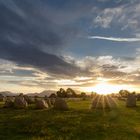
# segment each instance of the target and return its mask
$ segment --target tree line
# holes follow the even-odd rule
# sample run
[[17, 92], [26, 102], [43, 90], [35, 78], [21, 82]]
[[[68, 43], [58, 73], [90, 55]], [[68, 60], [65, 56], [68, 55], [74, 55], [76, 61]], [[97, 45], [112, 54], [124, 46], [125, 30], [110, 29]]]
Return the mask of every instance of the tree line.
[[60, 88], [56, 93], [57, 97], [66, 98], [70, 98], [74, 97], [72, 98], [81, 97], [83, 98], [87, 96], [88, 95], [84, 92], [79, 93], [81, 94], [77, 94], [72, 88], [68, 88], [65, 90], [62, 88]]

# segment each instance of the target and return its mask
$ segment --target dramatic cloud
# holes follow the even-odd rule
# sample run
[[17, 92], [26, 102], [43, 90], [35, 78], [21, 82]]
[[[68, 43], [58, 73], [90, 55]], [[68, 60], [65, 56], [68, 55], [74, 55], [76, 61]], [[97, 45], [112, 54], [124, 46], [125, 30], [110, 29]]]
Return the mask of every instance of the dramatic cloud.
[[43, 9], [48, 7], [44, 7], [41, 2], [37, 1], [33, 2], [31, 2], [24, 0], [24, 4], [16, 0], [14, 1], [1, 1], [0, 4], [0, 18], [1, 16], [0, 28], [1, 32], [0, 33], [0, 58], [8, 60], [15, 62], [20, 65], [28, 66], [32, 66], [41, 69], [45, 71], [45, 70], [51, 73], [57, 74], [68, 75], [75, 75], [79, 69], [72, 65], [68, 63], [60, 56], [58, 54], [63, 45], [63, 42], [65, 38], [61, 36], [62, 35], [58, 32], [60, 27], [61, 32], [63, 32], [63, 29], [59, 26], [52, 22], [49, 18], [45, 16], [45, 13], [42, 13], [41, 9], [42, 8], [38, 6], [42, 6]]
[[[40, 91], [44, 89], [57, 89], [61, 87], [71, 87], [77, 89], [84, 87], [94, 86], [103, 80], [115, 84], [121, 84], [123, 83], [135, 85], [140, 85], [140, 51], [139, 47], [140, 39], [140, 4], [139, 0], [127, 0], [129, 1], [117, 0], [114, 1], [110, 0], [69, 0], [61, 1], [59, 2], [55, 0], [26, 0], [22, 1], [16, 0], [1, 0], [0, 3], [0, 82], [2, 83], [0, 86], [0, 90], [10, 89], [14, 91], [22, 89], [22, 91]], [[106, 41], [100, 41], [102, 40], [108, 40]]]

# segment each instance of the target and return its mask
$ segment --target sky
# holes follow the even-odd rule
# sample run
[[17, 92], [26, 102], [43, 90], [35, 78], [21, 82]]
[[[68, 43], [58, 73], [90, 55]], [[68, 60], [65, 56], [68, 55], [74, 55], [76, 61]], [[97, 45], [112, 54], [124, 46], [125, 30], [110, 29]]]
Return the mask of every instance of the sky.
[[122, 89], [127, 89], [131, 91], [135, 91], [140, 92], [140, 13], [140, 0], [59, 0], [21, 0], [23, 1], [15, 0], [0, 0], [0, 84], [0, 91], [7, 91], [28, 93], [33, 92], [40, 92], [43, 90], [57, 90], [61, 87], [65, 89], [69, 87], [78, 90], [92, 92], [90, 91], [101, 92], [117, 92]]

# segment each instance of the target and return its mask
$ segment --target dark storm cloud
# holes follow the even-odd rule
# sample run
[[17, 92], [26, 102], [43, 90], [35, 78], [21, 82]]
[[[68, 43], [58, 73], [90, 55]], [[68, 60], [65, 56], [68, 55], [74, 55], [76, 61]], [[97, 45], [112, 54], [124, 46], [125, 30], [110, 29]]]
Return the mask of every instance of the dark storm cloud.
[[2, 43], [4, 47], [1, 47], [0, 50], [0, 56], [1, 58], [13, 61], [23, 66], [33, 66], [37, 68], [39, 68], [45, 71], [46, 70], [53, 73], [60, 74], [72, 74], [72, 72], [77, 72], [75, 71], [79, 69], [75, 67], [61, 59], [55, 55], [51, 54], [49, 54], [40, 50], [36, 48], [30, 47], [31, 46], [24, 47], [20, 46], [20, 47], [15, 45], [13, 46], [10, 44], [6, 43]]
[[[65, 61], [65, 60], [61, 55], [61, 51], [65, 45], [68, 39], [75, 38], [75, 34], [79, 34], [80, 30], [78, 27], [79, 26], [78, 21], [80, 19], [91, 18], [90, 16], [94, 13], [90, 12], [95, 8], [95, 6], [99, 7], [100, 3], [102, 8], [106, 6], [102, 2], [106, 0], [95, 0], [93, 3], [93, 0], [79, 0], [75, 1], [75, 0], [68, 1], [64, 0], [60, 0], [60, 2], [49, 0], [43, 1], [45, 0], [26, 0], [22, 1], [16, 0], [1, 0], [0, 3], [0, 58], [12, 61], [21, 66], [29, 66], [37, 68], [55, 75], [55, 76], [59, 77], [59, 74], [65, 76], [65, 75], [72, 76], [78, 74], [78, 75], [82, 74], [89, 75], [89, 70], [91, 66], [90, 65], [88, 70], [87, 68], [84, 73], [73, 63], [69, 63]], [[108, 70], [113, 71], [111, 67], [103, 66], [104, 71]]]
[[60, 74], [64, 74], [74, 75], [79, 69], [76, 67], [68, 63], [62, 58], [61, 57], [56, 55], [61, 49], [61, 47], [63, 44], [64, 39], [58, 31], [61, 31], [61, 28], [50, 20], [41, 10], [44, 8], [43, 3], [40, 2], [42, 1], [28, 1], [26, 0], [22, 1], [14, 0], [10, 0], [4, 1], [4, 0], [0, 2], [0, 58], [16, 62], [17, 64], [27, 66], [33, 66], [33, 67], [41, 69], [45, 71], [49, 71], [51, 73]]
[[[0, 3], [0, 26], [1, 34], [0, 32], [1, 40], [2, 40], [6, 42], [8, 41], [9, 43], [10, 44], [24, 45], [24, 47], [28, 47], [28, 45], [32, 46], [37, 47], [40, 49], [42, 48], [40, 47], [46, 47], [46, 49], [55, 48], [56, 50], [59, 45], [59, 48], [62, 44], [62, 39], [52, 28], [56, 27], [55, 26], [48, 18], [42, 15], [41, 14], [39, 11], [40, 9], [34, 6], [34, 3], [31, 5], [25, 0], [26, 5], [22, 5], [21, 13], [19, 16], [19, 11], [16, 9], [19, 9], [15, 7], [15, 10], [9, 8], [8, 4], [9, 0], [6, 4]], [[13, 2], [13, 4], [15, 4], [16, 5], [17, 4]]]

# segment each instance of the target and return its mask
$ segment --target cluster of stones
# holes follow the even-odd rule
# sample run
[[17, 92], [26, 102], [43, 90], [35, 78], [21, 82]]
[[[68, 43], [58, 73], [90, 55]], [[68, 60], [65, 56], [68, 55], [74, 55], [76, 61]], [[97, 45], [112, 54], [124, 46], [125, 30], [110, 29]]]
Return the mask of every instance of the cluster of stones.
[[1, 102], [5, 101], [5, 97], [1, 94], [0, 95], [0, 102]]
[[44, 99], [40, 98], [36, 98], [30, 97], [26, 95], [20, 94], [19, 96], [13, 97], [6, 97], [4, 107], [7, 108], [25, 109], [28, 108], [29, 103], [30, 104], [35, 104], [35, 108], [38, 109], [46, 109], [53, 108], [57, 110], [67, 110], [69, 109], [67, 104], [65, 100], [60, 98], [51, 98], [45, 97]]
[[[30, 104], [34, 104], [36, 109], [46, 109], [53, 108], [57, 110], [68, 110], [69, 108], [66, 102], [63, 98], [54, 97], [48, 98], [46, 95], [45, 98], [38, 98], [30, 97], [26, 95], [20, 94], [19, 96], [13, 97], [5, 97], [1, 95], [0, 97], [0, 101], [4, 101], [5, 102], [4, 107], [7, 108], [11, 108], [24, 109], [28, 108], [29, 103]], [[93, 99], [90, 108], [91, 110], [96, 109], [109, 109], [116, 108], [117, 106], [115, 99], [113, 98], [109, 95], [96, 95]], [[129, 107], [136, 107], [136, 95], [132, 93], [129, 93], [127, 96], [126, 102], [126, 106]]]

